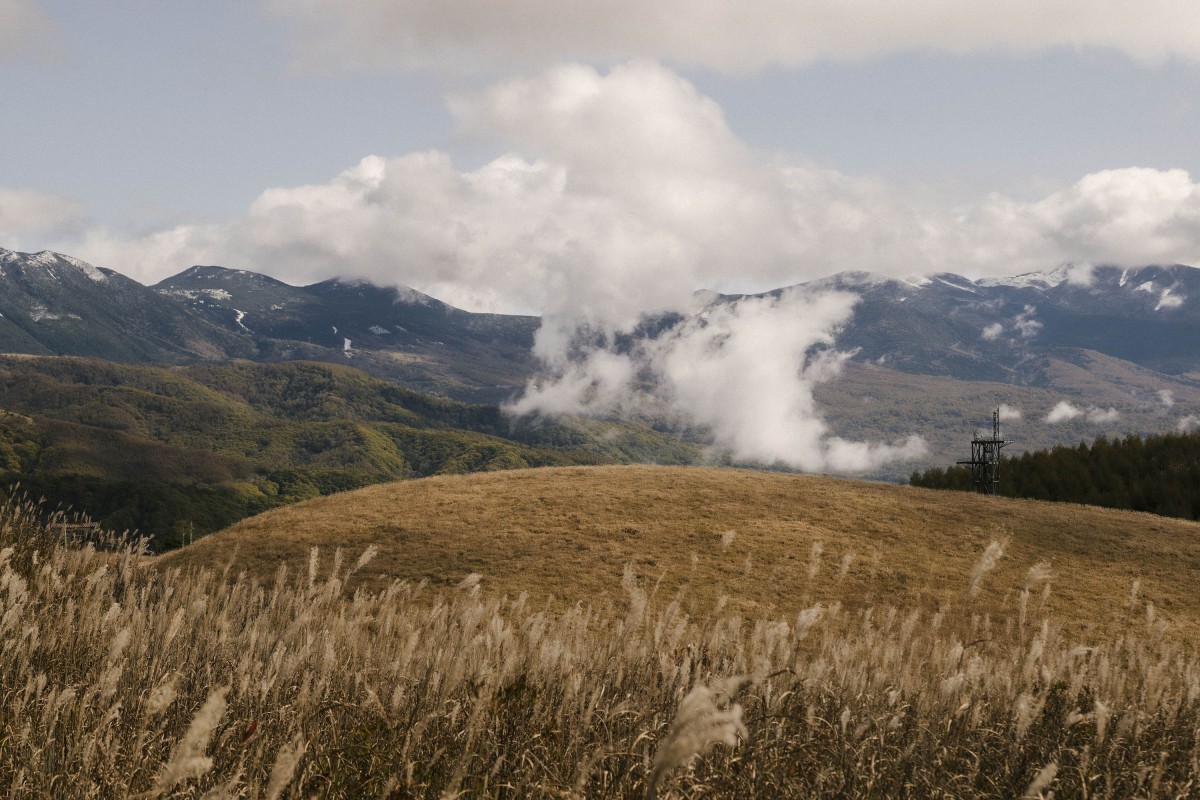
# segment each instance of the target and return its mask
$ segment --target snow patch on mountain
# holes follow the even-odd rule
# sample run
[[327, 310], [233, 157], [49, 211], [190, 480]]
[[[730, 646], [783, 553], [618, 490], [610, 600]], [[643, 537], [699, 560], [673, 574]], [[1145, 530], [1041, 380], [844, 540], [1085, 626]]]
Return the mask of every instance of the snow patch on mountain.
[[81, 270], [90, 279], [96, 282], [103, 282], [107, 280], [109, 276], [105, 274], [102, 270], [89, 263], [68, 255], [56, 254], [59, 259]]
[[1069, 277], [1069, 267], [1063, 266], [1049, 272], [1032, 272], [1010, 277], [994, 277], [982, 278], [976, 281], [979, 286], [988, 287], [1034, 288], [1045, 289], [1056, 287], [1068, 281]]
[[160, 289], [159, 293], [169, 296], [203, 302], [201, 298], [205, 297], [219, 301], [228, 301], [232, 299], [231, 293], [223, 289], [217, 289], [207, 288], [205, 289]]
[[40, 303], [34, 303], [29, 312], [29, 316], [32, 322], [55, 321], [66, 319], [82, 320], [79, 315], [72, 313], [61, 314], [50, 311], [46, 306]]
[[940, 283], [950, 287], [974, 294], [978, 294], [978, 289], [968, 281], [967, 286], [947, 279], [951, 277], [966, 281], [966, 278], [958, 278], [958, 276], [948, 276], [936, 275], [932, 278]]
[[431, 305], [435, 301], [432, 297], [409, 287], [398, 287], [396, 290], [396, 304], [402, 303], [426, 306]]

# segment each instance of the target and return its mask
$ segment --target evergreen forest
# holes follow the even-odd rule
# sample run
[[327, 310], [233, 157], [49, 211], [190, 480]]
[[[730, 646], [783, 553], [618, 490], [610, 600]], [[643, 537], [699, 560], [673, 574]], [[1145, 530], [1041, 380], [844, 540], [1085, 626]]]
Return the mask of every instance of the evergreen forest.
[[[1112, 440], [1102, 437], [1089, 444], [1083, 441], [1076, 446], [1061, 446], [1004, 459], [1001, 466], [1000, 494], [1004, 496], [1079, 503], [1145, 512], [1196, 520], [1200, 518], [1200, 432], [1116, 438]], [[913, 472], [909, 482], [914, 486], [968, 491], [972, 489], [969, 469], [963, 465]]]

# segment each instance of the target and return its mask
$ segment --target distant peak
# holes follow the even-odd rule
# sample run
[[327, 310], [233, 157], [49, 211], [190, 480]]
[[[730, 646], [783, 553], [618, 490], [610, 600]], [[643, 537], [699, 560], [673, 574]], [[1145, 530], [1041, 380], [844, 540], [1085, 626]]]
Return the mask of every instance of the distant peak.
[[234, 283], [238, 282], [287, 286], [292, 286], [273, 277], [249, 270], [239, 269], [216, 265], [195, 265], [156, 284], [156, 288], [167, 289], [183, 284], [192, 284], [191, 288], [195, 288], [195, 283], [202, 281], [213, 281], [225, 283]]
[[1054, 288], [1068, 281], [1071, 275], [1072, 265], [1063, 265], [1049, 272], [1031, 272], [1009, 277], [987, 277], [978, 279], [975, 283], [980, 286], [988, 287], [1005, 286], [1017, 288]]
[[66, 266], [82, 272], [88, 278], [96, 282], [106, 281], [114, 272], [100, 269], [89, 263], [71, 256], [65, 255], [48, 250], [44, 250], [34, 253], [24, 253], [0, 248], [0, 262], [8, 264], [18, 264], [26, 266], [47, 269], [54, 267]]

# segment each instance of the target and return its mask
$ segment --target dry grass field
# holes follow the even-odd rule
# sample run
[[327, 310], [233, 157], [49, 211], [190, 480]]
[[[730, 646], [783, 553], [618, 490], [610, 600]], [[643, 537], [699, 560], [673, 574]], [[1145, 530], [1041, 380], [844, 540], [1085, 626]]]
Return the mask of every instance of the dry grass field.
[[378, 589], [394, 578], [446, 587], [477, 573], [484, 593], [497, 597], [527, 593], [539, 604], [552, 595], [559, 606], [619, 599], [621, 574], [628, 563], [665, 600], [681, 590], [691, 612], [707, 610], [724, 595], [729, 606], [745, 613], [792, 614], [817, 602], [935, 608], [962, 605], [972, 567], [992, 541], [1006, 543], [1003, 555], [971, 603], [975, 609], [1010, 608], [1025, 586], [1029, 568], [1042, 563], [1053, 577], [1039, 581], [1037, 598], [1065, 626], [1120, 624], [1136, 580], [1139, 598], [1186, 631], [1200, 631], [1200, 596], [1194, 590], [1200, 571], [1200, 524], [1149, 515], [1083, 506], [996, 498], [875, 483], [734, 469], [622, 466], [526, 470], [434, 478], [376, 486], [268, 512], [157, 560], [161, 568], [212, 567], [270, 582], [281, 563], [302, 570], [315, 546], [327, 562], [337, 547], [352, 556], [373, 545], [379, 552], [355, 579]]
[[1200, 664], [1193, 599], [1197, 525], [1130, 514], [919, 491], [899, 487], [728, 470], [602, 468], [534, 471], [426, 480], [369, 489], [267, 514], [150, 565], [134, 548], [112, 553], [65, 546], [32, 506], [0, 502], [0, 797], [43, 798], [290, 798], [573, 798], [1186, 798], [1200, 787]]

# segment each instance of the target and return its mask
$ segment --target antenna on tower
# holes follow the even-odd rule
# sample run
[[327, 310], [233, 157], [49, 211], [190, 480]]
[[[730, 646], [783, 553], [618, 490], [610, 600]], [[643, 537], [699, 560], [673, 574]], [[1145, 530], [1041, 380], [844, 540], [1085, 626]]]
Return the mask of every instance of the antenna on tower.
[[956, 464], [970, 466], [972, 484], [975, 490], [982, 494], [995, 495], [999, 493], [999, 473], [1002, 448], [1014, 442], [1001, 438], [1000, 410], [998, 407], [992, 414], [992, 437], [985, 437], [977, 432], [971, 442], [971, 459], [967, 461], [960, 461]]

